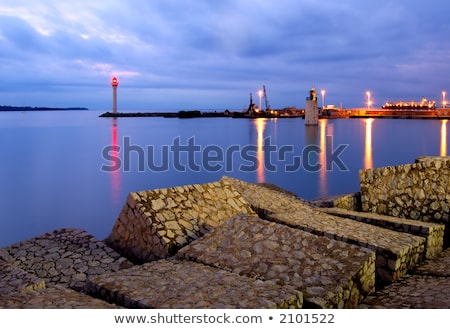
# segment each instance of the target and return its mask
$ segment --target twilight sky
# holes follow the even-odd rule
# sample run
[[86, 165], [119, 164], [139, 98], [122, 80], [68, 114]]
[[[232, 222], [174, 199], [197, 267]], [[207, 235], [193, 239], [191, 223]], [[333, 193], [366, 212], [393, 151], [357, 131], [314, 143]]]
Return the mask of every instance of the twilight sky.
[[443, 90], [450, 92], [450, 2], [446, 0], [224, 0], [88, 0], [67, 1], [57, 0], [0, 0], [0, 105], [26, 106], [85, 107], [96, 110], [112, 110], [111, 77], [119, 78], [118, 111], [199, 109], [206, 110], [242, 109], [248, 107], [249, 93], [253, 93], [255, 102], [259, 102], [257, 91], [265, 84], [272, 109], [289, 106], [303, 107], [311, 85], [326, 90], [325, 103], [346, 107], [364, 107], [366, 90], [370, 90], [376, 107], [389, 100], [420, 100], [423, 96], [440, 102]]

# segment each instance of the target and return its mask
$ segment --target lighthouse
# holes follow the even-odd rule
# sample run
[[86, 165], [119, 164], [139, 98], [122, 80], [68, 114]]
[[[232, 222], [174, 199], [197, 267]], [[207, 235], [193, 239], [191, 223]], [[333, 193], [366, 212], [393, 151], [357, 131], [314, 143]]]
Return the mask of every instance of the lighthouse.
[[113, 77], [111, 83], [113, 90], [113, 113], [117, 113], [117, 89], [119, 82], [118, 84], [118, 79], [115, 77]]
[[318, 125], [318, 108], [316, 90], [313, 86], [310, 90], [309, 97], [306, 98], [305, 120], [305, 125]]

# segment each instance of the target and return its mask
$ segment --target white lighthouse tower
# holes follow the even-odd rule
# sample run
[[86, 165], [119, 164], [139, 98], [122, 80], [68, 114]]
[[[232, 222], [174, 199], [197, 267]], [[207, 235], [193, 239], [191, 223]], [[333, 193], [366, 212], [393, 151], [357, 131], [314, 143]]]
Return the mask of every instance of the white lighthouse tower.
[[114, 78], [113, 76], [111, 84], [113, 89], [113, 113], [117, 113], [117, 89], [119, 82], [118, 84], [118, 80], [115, 76]]

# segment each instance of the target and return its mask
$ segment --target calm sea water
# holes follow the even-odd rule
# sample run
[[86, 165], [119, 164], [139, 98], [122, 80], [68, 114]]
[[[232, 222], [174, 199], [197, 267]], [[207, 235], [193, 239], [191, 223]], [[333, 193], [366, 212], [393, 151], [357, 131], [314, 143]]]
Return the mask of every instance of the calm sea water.
[[364, 168], [411, 163], [420, 155], [449, 155], [448, 121], [442, 120], [356, 119], [321, 120], [318, 127], [305, 127], [303, 119], [258, 119], [208, 118], [188, 119], [166, 118], [99, 118], [100, 111], [62, 111], [58, 112], [0, 112], [0, 248], [59, 228], [82, 228], [102, 240], [109, 234], [129, 192], [188, 184], [215, 181], [226, 175], [253, 182], [271, 182], [295, 193], [302, 198], [309, 199], [330, 195], [359, 191], [359, 170]]

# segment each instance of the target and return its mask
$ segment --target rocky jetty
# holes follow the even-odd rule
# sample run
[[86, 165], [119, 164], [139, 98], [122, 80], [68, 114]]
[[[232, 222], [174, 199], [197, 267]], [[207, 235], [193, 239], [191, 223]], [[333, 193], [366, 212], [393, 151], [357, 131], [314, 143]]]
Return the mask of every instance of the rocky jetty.
[[144, 262], [173, 256], [178, 249], [201, 236], [213, 228], [218, 226], [235, 214], [255, 214], [251, 207], [231, 185], [222, 181], [205, 184], [198, 184], [130, 193], [107, 241], [112, 247], [136, 262]]
[[[427, 158], [398, 168], [382, 168], [360, 172], [362, 191], [346, 196], [342, 195], [320, 200], [306, 201], [271, 185], [250, 183], [224, 176], [220, 181], [130, 193], [108, 239], [100, 241], [85, 231], [69, 228], [55, 231], [0, 249], [0, 308], [380, 308], [450, 308], [450, 288], [448, 284], [450, 255], [444, 241], [448, 236], [449, 183], [449, 173], [450, 161], [446, 158]], [[416, 202], [421, 218], [411, 218], [376, 212], [380, 209], [395, 209], [400, 214], [410, 214]], [[367, 179], [371, 181], [377, 193], [370, 189]], [[367, 204], [376, 205], [367, 210]], [[409, 200], [405, 195], [419, 200]]]
[[410, 164], [370, 169], [360, 171], [360, 178], [362, 211], [369, 212], [397, 217], [436, 223], [442, 223], [447, 227], [445, 245], [450, 247], [450, 157], [432, 157], [424, 156], [416, 159], [415, 163]]
[[85, 291], [86, 281], [88, 277], [114, 272], [131, 267], [133, 264], [105, 244], [83, 230], [77, 229], [61, 229], [18, 243], [0, 250], [0, 308], [117, 308], [118, 306], [90, 296]]
[[311, 308], [348, 308], [355, 307], [369, 294], [375, 290], [375, 253], [367, 248], [361, 248], [282, 225], [246, 215], [240, 215], [232, 218], [209, 234], [193, 242], [179, 251], [176, 256], [211, 266], [227, 270], [240, 275], [261, 279], [285, 286], [292, 287], [302, 292], [305, 306]]

